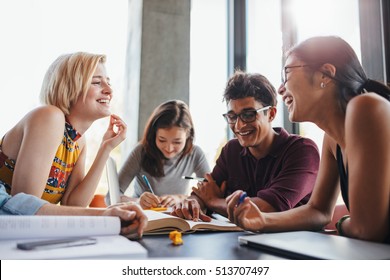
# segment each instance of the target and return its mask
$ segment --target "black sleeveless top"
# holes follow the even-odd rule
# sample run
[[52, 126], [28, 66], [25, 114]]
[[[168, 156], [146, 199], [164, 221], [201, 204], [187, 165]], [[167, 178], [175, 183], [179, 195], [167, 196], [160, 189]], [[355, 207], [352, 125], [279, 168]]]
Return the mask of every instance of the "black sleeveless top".
[[[340, 179], [340, 185], [342, 197], [346, 206], [349, 212], [349, 208], [348, 187], [348, 169], [345, 169], [342, 156], [341, 149], [339, 145], [337, 145], [336, 158], [337, 158], [338, 168]], [[384, 243], [390, 244], [390, 233], [384, 241]]]
[[340, 184], [342, 197], [345, 204], [349, 212], [349, 207], [348, 188], [348, 170], [344, 168], [343, 157], [341, 151], [341, 149], [339, 145], [337, 145], [337, 150], [336, 154], [340, 179]]

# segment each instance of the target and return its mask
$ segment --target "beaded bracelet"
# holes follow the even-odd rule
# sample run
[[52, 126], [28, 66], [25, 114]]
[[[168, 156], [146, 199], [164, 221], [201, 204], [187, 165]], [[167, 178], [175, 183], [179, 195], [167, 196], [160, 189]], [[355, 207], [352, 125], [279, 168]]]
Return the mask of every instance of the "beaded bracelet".
[[344, 233], [342, 229], [342, 224], [346, 219], [350, 218], [350, 215], [346, 215], [341, 218], [339, 220], [336, 224], [336, 228], [340, 236], [344, 236]]

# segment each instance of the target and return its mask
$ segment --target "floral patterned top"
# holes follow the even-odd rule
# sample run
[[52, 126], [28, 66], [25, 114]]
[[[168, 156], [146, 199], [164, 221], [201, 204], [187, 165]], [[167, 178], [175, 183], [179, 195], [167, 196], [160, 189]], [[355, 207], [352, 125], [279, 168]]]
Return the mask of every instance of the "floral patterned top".
[[[61, 143], [58, 148], [52, 164], [46, 186], [41, 198], [54, 204], [56, 204], [60, 202], [65, 191], [73, 169], [80, 155], [80, 151], [78, 143], [76, 142], [81, 136], [72, 126], [67, 119], [65, 123], [64, 135]], [[2, 143], [5, 136], [4, 136], [0, 143], [0, 181], [5, 187], [7, 192], [10, 193], [12, 186], [12, 177], [16, 161], [8, 158], [2, 151]]]

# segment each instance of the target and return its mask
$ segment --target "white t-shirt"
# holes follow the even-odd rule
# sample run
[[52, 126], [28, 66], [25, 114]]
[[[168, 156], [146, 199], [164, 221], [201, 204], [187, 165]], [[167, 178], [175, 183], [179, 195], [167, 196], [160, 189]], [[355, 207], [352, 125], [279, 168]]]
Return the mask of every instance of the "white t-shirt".
[[165, 176], [161, 177], [153, 177], [141, 167], [142, 144], [138, 144], [137, 145], [130, 154], [119, 172], [119, 183], [122, 194], [126, 191], [133, 179], [135, 179], [134, 186], [133, 197], [140, 197], [142, 193], [149, 190], [141, 175], [144, 175], [147, 177], [154, 192], [158, 196], [170, 194], [183, 194], [188, 195], [191, 191], [190, 180], [182, 179], [182, 176], [192, 176], [194, 173], [196, 177], [204, 177], [205, 173], [210, 173], [210, 168], [204, 153], [199, 146], [194, 145], [192, 152], [185, 156], [177, 163], [180, 155], [165, 161], [163, 167]]

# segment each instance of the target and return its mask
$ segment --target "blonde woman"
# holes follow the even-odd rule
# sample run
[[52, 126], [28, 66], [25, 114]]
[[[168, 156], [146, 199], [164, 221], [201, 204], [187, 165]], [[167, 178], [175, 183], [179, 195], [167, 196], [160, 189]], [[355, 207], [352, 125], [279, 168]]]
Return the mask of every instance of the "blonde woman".
[[[91, 201], [110, 152], [125, 139], [126, 131], [126, 124], [117, 116], [110, 113], [110, 102], [113, 96], [109, 78], [106, 73], [105, 65], [106, 57], [102, 55], [80, 52], [60, 56], [52, 64], [45, 75], [41, 92], [41, 100], [46, 104], [29, 112], [12, 128], [2, 138], [0, 144], [0, 183], [4, 185], [9, 194], [14, 195], [22, 192], [36, 196], [55, 204], [59, 203], [63, 205], [87, 206]], [[104, 135], [95, 159], [89, 170], [85, 175], [86, 145], [85, 133], [95, 120], [110, 116], [108, 128]]]

